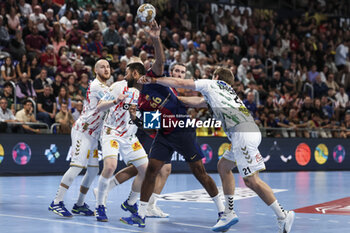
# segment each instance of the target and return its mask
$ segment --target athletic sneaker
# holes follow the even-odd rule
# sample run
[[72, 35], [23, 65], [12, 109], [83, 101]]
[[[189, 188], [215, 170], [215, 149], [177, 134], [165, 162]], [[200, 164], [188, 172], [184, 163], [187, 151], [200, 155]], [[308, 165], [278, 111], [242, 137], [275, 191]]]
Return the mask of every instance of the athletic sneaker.
[[75, 203], [72, 209], [72, 213], [86, 216], [94, 216], [94, 212], [88, 208], [90, 207], [85, 203], [81, 206], [79, 206], [76, 204]]
[[146, 214], [147, 219], [148, 218], [169, 218], [169, 214], [168, 213], [164, 213], [158, 206], [154, 205], [152, 206], [148, 206]]
[[287, 211], [286, 216], [284, 219], [278, 219], [279, 231], [279, 233], [289, 233], [291, 230], [295, 217], [295, 212], [293, 211]]
[[139, 227], [144, 228], [145, 226], [145, 218], [141, 218], [138, 214], [139, 213], [135, 213], [133, 214], [129, 217], [124, 217], [120, 218], [120, 221], [126, 224], [132, 225], [136, 225], [135, 224]]
[[218, 232], [224, 232], [228, 230], [229, 230], [230, 227], [238, 222], [239, 220], [235, 212], [231, 212], [229, 213], [223, 213], [220, 218], [218, 222], [216, 224], [212, 229], [213, 231]]
[[64, 217], [73, 217], [73, 215], [66, 209], [64, 204], [63, 201], [59, 202], [58, 204], [54, 204], [54, 201], [53, 201], [48, 208], [48, 210], [53, 212], [58, 215]]
[[224, 212], [219, 212], [218, 215], [217, 223], [219, 221], [224, 214]]
[[137, 213], [138, 209], [137, 203], [136, 203], [133, 205], [129, 205], [127, 201], [127, 199], [125, 202], [121, 204], [121, 208], [125, 211], [129, 211], [132, 215], [133, 214]]
[[106, 212], [105, 210], [105, 206], [103, 205], [99, 205], [98, 208], [95, 209], [95, 214], [97, 221], [106, 222], [108, 222], [108, 219], [105, 212]]
[[[97, 198], [98, 188], [94, 188], [93, 191], [94, 196], [97, 202]], [[107, 192], [106, 193], [103, 199], [102, 203], [105, 207], [106, 206]]]

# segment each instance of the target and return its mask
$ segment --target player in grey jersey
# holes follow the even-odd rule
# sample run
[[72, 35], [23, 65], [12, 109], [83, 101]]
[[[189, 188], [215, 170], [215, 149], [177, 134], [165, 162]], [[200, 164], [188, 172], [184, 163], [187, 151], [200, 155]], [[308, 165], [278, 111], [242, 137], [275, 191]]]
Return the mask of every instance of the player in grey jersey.
[[235, 182], [232, 170], [236, 165], [246, 185], [258, 194], [258, 195], [267, 205], [271, 207], [277, 217], [279, 226], [279, 233], [286, 233], [290, 232], [295, 216], [294, 211], [290, 211], [284, 210], [275, 197], [272, 190], [265, 182], [261, 180], [258, 174], [260, 170], [265, 170], [265, 165], [262, 157], [259, 152], [258, 147], [261, 141], [261, 133], [254, 120], [240, 98], [236, 94], [232, 87], [227, 83], [232, 83], [234, 79], [232, 72], [228, 69], [224, 68], [217, 68], [213, 75], [213, 80], [204, 79], [200, 80], [169, 78], [158, 78], [144, 77], [138, 81], [144, 84], [155, 83], [170, 87], [179, 88], [186, 88], [201, 92], [204, 97], [180, 97], [179, 99], [189, 106], [196, 107], [206, 107], [208, 102], [214, 113], [215, 118], [221, 121], [223, 126], [224, 130], [231, 142], [231, 146], [230, 150], [226, 151], [218, 163], [218, 170], [222, 181], [223, 189], [225, 196], [225, 212], [212, 230], [217, 232], [222, 231], [227, 231], [230, 227], [238, 222], [238, 218], [233, 209]]

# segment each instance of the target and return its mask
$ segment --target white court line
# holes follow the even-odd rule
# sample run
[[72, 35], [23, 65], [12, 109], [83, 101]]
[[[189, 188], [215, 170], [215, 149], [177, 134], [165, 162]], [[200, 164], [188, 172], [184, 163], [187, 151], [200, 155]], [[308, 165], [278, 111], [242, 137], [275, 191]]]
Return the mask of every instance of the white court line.
[[256, 213], [256, 215], [266, 216], [266, 214], [264, 213]]
[[216, 210], [210, 209], [205, 209], [203, 210], [210, 211], [214, 211]]
[[309, 218], [309, 220], [315, 221], [319, 221], [321, 219], [313, 218]]
[[25, 198], [29, 196], [28, 195], [22, 194], [17, 196], [17, 197], [21, 197]]
[[200, 208], [189, 207], [189, 209], [195, 210], [199, 210]]
[[[184, 226], [194, 227], [207, 229], [211, 229], [213, 227], [203, 226], [191, 224], [188, 224], [175, 222], [171, 222], [172, 224]], [[235, 229], [230, 229], [230, 231], [238, 231]]]
[[335, 223], [339, 223], [339, 221], [337, 220], [328, 220], [328, 222]]
[[[84, 223], [76, 222], [71, 222], [64, 220], [56, 220], [41, 218], [34, 217], [20, 216], [14, 215], [0, 214], [0, 216], [9, 217], [26, 219], [43, 221], [52, 222], [69, 224], [86, 226], [90, 226], [98, 228], [110, 229], [115, 230], [122, 230], [130, 232], [143, 232], [145, 231], [140, 231], [128, 229], [116, 227], [106, 226], [97, 225]], [[146, 231], [145, 233], [147, 233]]]

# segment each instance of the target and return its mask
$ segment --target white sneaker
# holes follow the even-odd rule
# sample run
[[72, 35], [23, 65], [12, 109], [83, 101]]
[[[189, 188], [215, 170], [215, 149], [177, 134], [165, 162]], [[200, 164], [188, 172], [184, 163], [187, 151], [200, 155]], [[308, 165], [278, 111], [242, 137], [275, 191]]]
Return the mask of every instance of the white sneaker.
[[289, 233], [291, 230], [295, 217], [295, 212], [293, 211], [287, 211], [286, 217], [283, 219], [278, 219], [279, 231], [279, 233]]
[[169, 216], [169, 214], [168, 213], [164, 213], [158, 206], [150, 206], [147, 208], [146, 217], [151, 218], [168, 218]]
[[[94, 188], [93, 191], [94, 196], [97, 202], [97, 198], [98, 188]], [[106, 193], [103, 199], [103, 203], [101, 203], [105, 206], [106, 206], [107, 194], [108, 193]]]
[[217, 223], [213, 226], [212, 230], [216, 232], [224, 232], [228, 231], [231, 226], [237, 223], [238, 223], [239, 220], [238, 217], [235, 212], [229, 212], [231, 213], [226, 213], [222, 214], [220, 218]]

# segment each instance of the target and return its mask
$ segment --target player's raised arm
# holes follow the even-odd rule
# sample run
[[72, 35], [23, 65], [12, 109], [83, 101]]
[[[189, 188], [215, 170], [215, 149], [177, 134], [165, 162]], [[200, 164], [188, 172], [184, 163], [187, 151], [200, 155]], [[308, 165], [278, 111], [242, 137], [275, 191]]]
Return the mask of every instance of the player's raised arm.
[[206, 108], [208, 107], [206, 102], [204, 98], [203, 97], [193, 96], [190, 97], [178, 96], [178, 99], [182, 102], [189, 107], [200, 108]]
[[162, 43], [160, 39], [161, 26], [158, 26], [157, 22], [154, 20], [153, 20], [150, 25], [150, 29], [146, 31], [149, 33], [149, 34], [152, 40], [155, 51], [155, 61], [153, 65], [152, 66], [152, 70], [155, 74], [155, 75], [159, 76], [163, 75], [164, 70], [164, 66], [165, 58]]
[[183, 88], [195, 90], [195, 84], [194, 80], [190, 79], [185, 79], [169, 77], [157, 78], [150, 77], [144, 76], [138, 80], [138, 83], [143, 84], [158, 84], [169, 87], [178, 88]]

